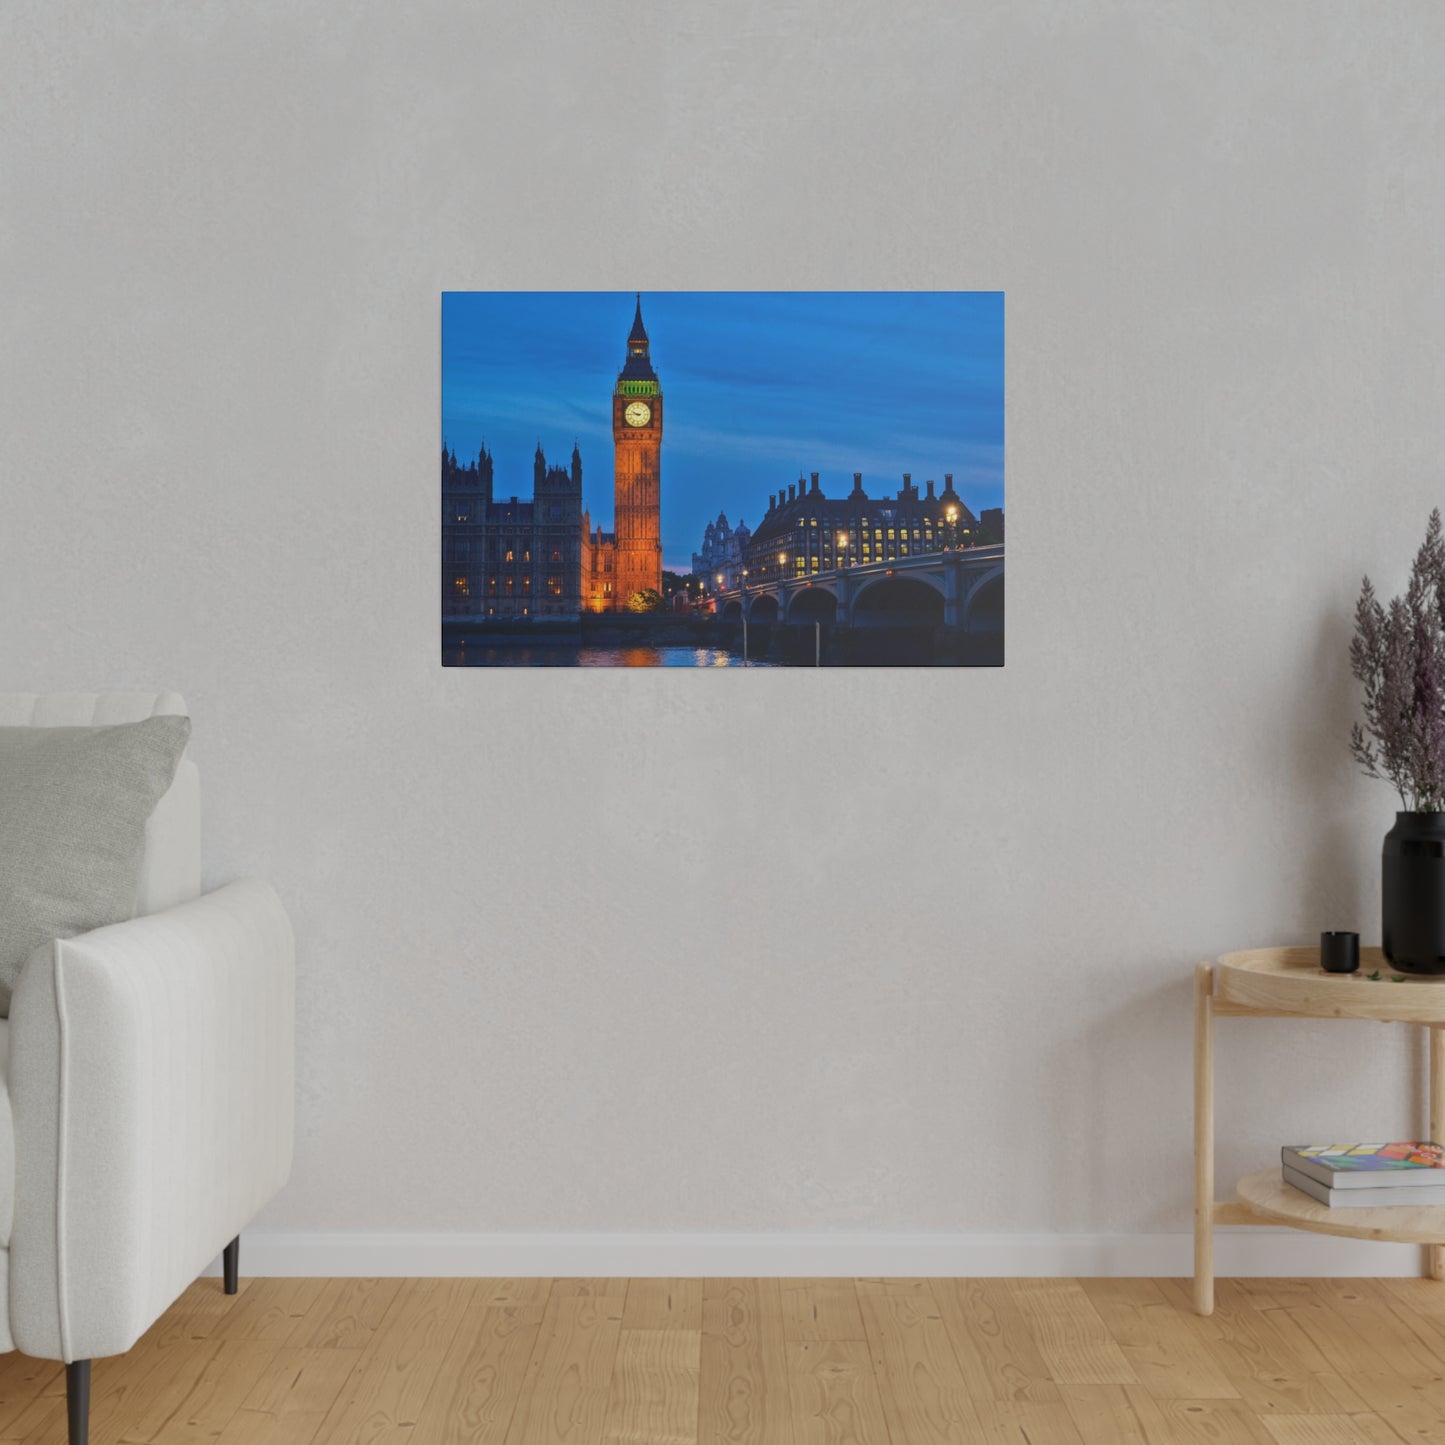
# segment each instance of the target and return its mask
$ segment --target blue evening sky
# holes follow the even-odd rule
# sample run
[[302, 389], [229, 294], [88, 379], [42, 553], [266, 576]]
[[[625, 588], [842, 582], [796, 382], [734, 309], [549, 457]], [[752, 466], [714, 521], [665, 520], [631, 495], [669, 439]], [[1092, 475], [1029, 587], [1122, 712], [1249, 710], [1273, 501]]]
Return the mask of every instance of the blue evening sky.
[[[643, 292], [642, 310], [663, 395], [662, 516], [664, 567], [685, 573], [707, 523], [721, 511], [756, 528], [767, 510], [767, 496], [815, 470], [828, 497], [845, 496], [858, 470], [871, 497], [896, 494], [906, 470], [918, 486], [952, 471], [961, 498], [976, 512], [1004, 502], [1004, 297], [1002, 293]], [[567, 464], [575, 438], [581, 447], [584, 501], [596, 526], [612, 529], [613, 455], [611, 397], [634, 314], [634, 293], [445, 293], [442, 299], [442, 437], [465, 464], [485, 440], [495, 463], [495, 496], [531, 496], [533, 452], [540, 439], [549, 463]]]

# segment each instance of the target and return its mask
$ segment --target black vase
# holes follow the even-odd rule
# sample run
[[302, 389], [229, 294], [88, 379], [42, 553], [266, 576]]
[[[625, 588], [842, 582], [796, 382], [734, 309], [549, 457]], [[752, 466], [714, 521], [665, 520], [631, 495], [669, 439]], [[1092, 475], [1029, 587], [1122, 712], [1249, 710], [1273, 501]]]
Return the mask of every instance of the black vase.
[[1382, 855], [1382, 943], [1384, 955], [1398, 972], [1429, 975], [1445, 974], [1445, 812], [1397, 812], [1395, 825], [1385, 836]]

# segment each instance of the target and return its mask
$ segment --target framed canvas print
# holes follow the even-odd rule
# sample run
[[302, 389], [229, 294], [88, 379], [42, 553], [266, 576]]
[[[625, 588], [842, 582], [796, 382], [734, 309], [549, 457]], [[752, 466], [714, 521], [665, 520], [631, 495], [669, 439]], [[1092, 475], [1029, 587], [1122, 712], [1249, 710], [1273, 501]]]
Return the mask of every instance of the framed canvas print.
[[681, 667], [1002, 666], [1004, 658], [1004, 294], [988, 292], [725, 292], [595, 293], [445, 292], [442, 299], [441, 596], [442, 663], [449, 666], [674, 666]]

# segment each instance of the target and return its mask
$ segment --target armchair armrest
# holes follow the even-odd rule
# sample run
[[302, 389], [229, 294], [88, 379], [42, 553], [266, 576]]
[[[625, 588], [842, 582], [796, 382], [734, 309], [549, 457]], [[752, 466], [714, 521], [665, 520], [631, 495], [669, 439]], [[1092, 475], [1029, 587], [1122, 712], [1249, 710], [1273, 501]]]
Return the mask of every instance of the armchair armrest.
[[166, 911], [50, 944], [28, 959], [12, 1001], [10, 1083], [16, 1150], [15, 1215], [10, 1247], [10, 1316], [15, 1343], [27, 1355], [70, 1361], [124, 1352], [284, 1183], [290, 1168], [293, 1124], [294, 948], [290, 922], [271, 887], [248, 879]]

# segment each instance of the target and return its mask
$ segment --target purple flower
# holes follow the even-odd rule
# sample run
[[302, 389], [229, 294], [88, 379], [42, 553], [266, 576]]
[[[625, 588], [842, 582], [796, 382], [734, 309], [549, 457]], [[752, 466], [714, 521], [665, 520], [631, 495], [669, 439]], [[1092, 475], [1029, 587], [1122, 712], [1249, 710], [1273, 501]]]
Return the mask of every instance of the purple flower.
[[1445, 541], [1439, 509], [1431, 513], [1425, 540], [1416, 556], [1405, 596], [1392, 599], [1387, 610], [1379, 601], [1366, 576], [1356, 610], [1356, 631], [1350, 649], [1351, 671], [1364, 686], [1364, 725], [1352, 726], [1351, 752], [1366, 774], [1385, 779], [1395, 787], [1406, 811], [1445, 811]]

